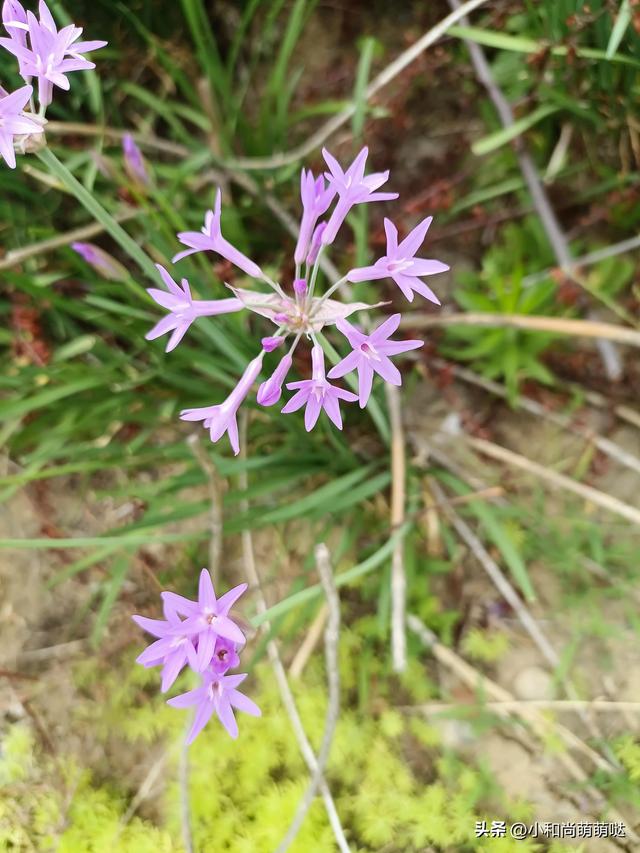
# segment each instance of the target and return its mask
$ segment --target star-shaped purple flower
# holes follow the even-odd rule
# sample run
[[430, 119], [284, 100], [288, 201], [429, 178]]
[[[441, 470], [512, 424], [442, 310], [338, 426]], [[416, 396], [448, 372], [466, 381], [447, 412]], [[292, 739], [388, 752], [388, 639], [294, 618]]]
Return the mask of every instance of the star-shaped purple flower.
[[185, 633], [182, 628], [183, 622], [169, 602], [165, 601], [164, 606], [165, 621], [134, 615], [133, 620], [145, 631], [158, 639], [137, 657], [136, 661], [147, 668], [163, 664], [161, 689], [164, 693], [170, 688], [183, 668], [187, 664], [195, 669], [197, 660], [196, 651], [190, 634]]
[[369, 335], [365, 335], [346, 320], [338, 321], [337, 327], [347, 338], [352, 347], [353, 351], [332, 368], [328, 374], [330, 378], [339, 378], [354, 370], [358, 370], [359, 388], [359, 403], [361, 408], [365, 407], [371, 393], [374, 373], [378, 373], [383, 379], [397, 386], [401, 385], [401, 374], [389, 357], [421, 347], [424, 342], [417, 340], [393, 341], [388, 339], [398, 328], [401, 317], [399, 313], [391, 316]]
[[389, 219], [385, 218], [384, 223], [387, 240], [387, 255], [376, 261], [374, 265], [351, 270], [346, 277], [349, 282], [359, 282], [380, 279], [388, 277], [392, 278], [409, 301], [413, 301], [414, 290], [439, 306], [440, 302], [434, 292], [418, 277], [432, 275], [449, 270], [449, 266], [437, 260], [414, 258], [422, 244], [432, 220], [431, 215], [423, 220], [398, 244], [398, 230]]
[[261, 716], [261, 711], [255, 703], [236, 689], [246, 679], [246, 674], [230, 675], [218, 675], [212, 672], [204, 672], [202, 686], [168, 700], [167, 704], [177, 708], [196, 707], [194, 722], [186, 741], [190, 745], [215, 712], [220, 721], [232, 738], [238, 738], [238, 728], [233, 711], [235, 708], [256, 717]]
[[214, 251], [246, 273], [253, 278], [263, 278], [263, 273], [259, 266], [238, 250], [223, 237], [221, 231], [221, 190], [217, 189], [214, 210], [207, 211], [204, 225], [200, 232], [182, 232], [177, 235], [180, 242], [189, 248], [176, 254], [173, 258], [174, 263], [192, 254], [203, 251]]
[[166, 346], [166, 352], [172, 351], [180, 342], [194, 320], [203, 316], [211, 316], [239, 311], [245, 307], [238, 298], [230, 298], [219, 300], [201, 301], [193, 300], [189, 285], [188, 280], [183, 278], [179, 286], [163, 266], [155, 264], [167, 288], [168, 292], [154, 288], [147, 289], [148, 293], [157, 304], [169, 311], [168, 315], [160, 320], [144, 337], [148, 340], [152, 340], [170, 331], [173, 332]]
[[339, 229], [352, 207], [357, 204], [379, 201], [392, 200], [398, 198], [398, 193], [374, 192], [387, 181], [389, 176], [389, 171], [367, 175], [364, 174], [369, 149], [365, 146], [356, 157], [351, 165], [344, 172], [338, 161], [324, 148], [322, 154], [330, 170], [326, 175], [330, 187], [338, 193], [338, 201], [328, 221], [321, 238], [323, 246], [333, 243]]
[[318, 220], [327, 210], [336, 194], [336, 190], [334, 186], [325, 187], [324, 177], [320, 176], [316, 179], [311, 171], [302, 169], [301, 176], [301, 197], [303, 210], [298, 239], [294, 255], [295, 264], [302, 264], [307, 256], [316, 224]]
[[77, 42], [83, 30], [71, 24], [58, 31], [53, 17], [44, 0], [40, 0], [39, 7], [40, 21], [30, 12], [26, 12], [26, 25], [29, 38], [29, 48], [22, 36], [24, 25], [20, 23], [23, 11], [21, 4], [13, 1], [13, 11], [18, 17], [10, 22], [4, 21], [5, 27], [12, 37], [0, 39], [0, 44], [17, 57], [21, 75], [28, 80], [34, 77], [38, 79], [38, 95], [41, 106], [45, 107], [51, 104], [53, 85], [68, 90], [71, 86], [65, 74], [75, 71], [96, 68], [94, 63], [81, 56], [86, 53], [106, 46], [107, 41], [93, 41]]
[[338, 429], [342, 429], [342, 420], [339, 403], [341, 399], [350, 402], [356, 401], [357, 396], [353, 393], [332, 385], [326, 380], [324, 365], [324, 354], [320, 344], [315, 344], [312, 349], [312, 379], [288, 383], [286, 388], [298, 391], [282, 409], [282, 413], [289, 413], [294, 412], [306, 405], [304, 422], [306, 430], [310, 431], [315, 425], [323, 409]]
[[187, 409], [180, 412], [180, 419], [187, 421], [202, 421], [205, 428], [209, 429], [211, 441], [215, 442], [227, 431], [230, 443], [235, 455], [239, 454], [239, 435], [236, 415], [239, 407], [248, 394], [251, 387], [257, 378], [261, 370], [264, 350], [257, 357], [250, 362], [235, 388], [222, 404], [206, 407]]
[[23, 135], [43, 133], [43, 125], [33, 117], [25, 114], [23, 110], [30, 99], [33, 91], [32, 86], [25, 86], [9, 94], [0, 89], [0, 154], [10, 168], [15, 168], [16, 164], [14, 145], [14, 137]]
[[209, 571], [203, 569], [200, 576], [198, 601], [194, 602], [171, 592], [162, 593], [163, 600], [178, 613], [186, 617], [185, 621], [181, 623], [180, 630], [197, 642], [197, 655], [195, 669], [202, 672], [210, 665], [213, 657], [217, 638], [221, 637], [240, 645], [244, 644], [245, 640], [243, 633], [228, 615], [231, 608], [247, 588], [247, 583], [239, 584], [217, 600]]

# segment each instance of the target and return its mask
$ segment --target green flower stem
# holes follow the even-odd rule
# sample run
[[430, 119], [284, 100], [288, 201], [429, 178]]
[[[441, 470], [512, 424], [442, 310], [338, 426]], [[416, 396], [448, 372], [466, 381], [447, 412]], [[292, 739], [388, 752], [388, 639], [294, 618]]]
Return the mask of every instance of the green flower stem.
[[[388, 422], [383, 411], [377, 401], [372, 395], [367, 403], [367, 407], [382, 439], [385, 445], [390, 446], [390, 430]], [[329, 358], [335, 366], [342, 358], [329, 341], [321, 333], [317, 333], [318, 341]], [[355, 393], [358, 393], [358, 383], [354, 376], [348, 375], [344, 377], [347, 383]]]
[[59, 180], [69, 191], [86, 209], [96, 221], [100, 223], [126, 253], [154, 283], [158, 281], [158, 274], [155, 266], [150, 257], [142, 250], [138, 244], [102, 206], [96, 199], [74, 176], [49, 148], [45, 148], [35, 154], [47, 168], [50, 174]]

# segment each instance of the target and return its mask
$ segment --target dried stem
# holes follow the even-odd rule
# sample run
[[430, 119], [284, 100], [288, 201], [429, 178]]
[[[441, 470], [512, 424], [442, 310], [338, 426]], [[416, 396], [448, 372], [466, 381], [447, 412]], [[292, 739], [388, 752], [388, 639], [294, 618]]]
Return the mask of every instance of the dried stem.
[[[267, 651], [274, 673], [283, 704], [288, 715], [297, 741], [304, 759], [311, 773], [315, 775], [318, 771], [318, 761], [305, 732], [280, 656], [275, 640], [270, 640], [267, 645]], [[258, 612], [262, 614], [268, 610], [255, 560], [251, 531], [247, 529], [242, 531], [242, 546], [245, 567], [249, 581], [255, 591]], [[349, 847], [330, 790], [322, 774], [319, 781], [319, 788], [336, 841], [341, 853], [349, 853]], [[240, 413], [240, 434], [241, 458], [246, 459], [248, 413], [244, 409]], [[239, 486], [245, 492], [249, 484], [246, 468], [239, 473]], [[241, 511], [244, 515], [249, 509], [247, 499], [241, 500]], [[262, 625], [267, 636], [271, 630], [269, 621], [265, 620]]]
[[[399, 529], [403, 525], [405, 518], [406, 462], [405, 439], [402, 418], [400, 394], [396, 387], [386, 383], [385, 388], [389, 412], [391, 429], [391, 530]], [[391, 632], [392, 664], [395, 672], [404, 672], [407, 664], [405, 624], [406, 598], [406, 578], [404, 564], [404, 539], [399, 539], [394, 546], [391, 567]]]
[[[452, 672], [471, 689], [485, 694], [498, 704], [504, 703], [502, 708], [496, 708], [498, 712], [505, 716], [515, 715], [526, 723], [543, 744], [547, 742], [550, 733], [557, 733], [567, 745], [591, 760], [596, 767], [609, 771], [610, 767], [604, 759], [571, 731], [561, 724], [546, 717], [536, 709], [517, 702], [508, 691], [476, 670], [454, 652], [440, 643], [434, 633], [428, 629], [420, 619], [410, 613], [407, 618], [407, 625], [433, 654], [440, 663]], [[595, 807], [598, 811], [606, 808], [609, 815], [616, 820], [624, 820], [618, 812], [610, 809], [603, 796], [589, 781], [588, 775], [569, 753], [557, 752], [556, 757], [575, 780], [589, 791]], [[633, 842], [640, 840], [634, 831], [628, 829]]]
[[340, 692], [338, 653], [340, 618], [339, 599], [333, 576], [329, 552], [325, 544], [320, 542], [315, 549], [315, 562], [326, 597], [328, 609], [328, 619], [325, 634], [325, 652], [328, 686], [328, 704], [323, 738], [317, 760], [317, 768], [305, 793], [302, 798], [287, 834], [277, 849], [277, 853], [285, 853], [296, 837], [319, 789], [327, 762], [339, 714]]
[[423, 329], [435, 327], [456, 325], [503, 328], [515, 328], [524, 330], [609, 340], [635, 347], [640, 347], [640, 331], [633, 329], [604, 322], [543, 316], [481, 313], [444, 313], [432, 315], [411, 311], [404, 313], [400, 324], [400, 328]]
[[308, 631], [289, 668], [289, 676], [294, 679], [299, 679], [321, 636], [328, 616], [328, 608], [326, 603], [323, 603]]
[[222, 550], [223, 526], [221, 481], [213, 463], [201, 444], [198, 434], [194, 433], [187, 438], [187, 443], [205, 475], [207, 480], [210, 507], [209, 511], [210, 523], [209, 554], [209, 570], [213, 579], [214, 586], [218, 583]]
[[[515, 143], [516, 154], [523, 177], [528, 187], [532, 202], [542, 223], [559, 266], [564, 273], [590, 292], [576, 270], [567, 239], [557, 219], [535, 165], [527, 150], [524, 140], [519, 136]], [[494, 78], [481, 46], [470, 40], [464, 39], [478, 78], [487, 91], [505, 128], [513, 127], [515, 119], [510, 105]], [[606, 372], [611, 380], [620, 379], [622, 367], [616, 350], [608, 340], [597, 339], [597, 344]], [[461, 12], [460, 0], [449, 0], [449, 4], [452, 9]], [[463, 26], [469, 23], [465, 16], [460, 19]]]
[[[524, 395], [520, 394], [514, 402], [514, 407], [528, 412], [536, 416], [544, 419], [583, 438], [610, 458], [636, 472], [640, 474], [640, 459], [610, 440], [579, 424], [566, 415], [547, 408], [536, 401]], [[455, 376], [463, 381], [487, 391], [504, 399], [508, 398], [507, 389], [499, 383], [481, 376], [466, 368], [436, 358], [431, 360], [430, 365], [436, 368], [442, 367], [452, 372]]]
[[469, 710], [477, 710], [515, 711], [532, 709], [539, 710], [548, 710], [562, 712], [591, 711], [621, 713], [630, 711], [640, 713], [640, 702], [605, 700], [528, 700], [494, 701], [474, 703], [452, 703], [436, 702], [413, 706], [402, 706], [400, 710], [411, 713], [415, 712], [428, 715], [446, 712], [457, 712]]
[[543, 480], [553, 486], [573, 493], [587, 501], [595, 504], [640, 526], [640, 510], [608, 494], [552, 470], [521, 455], [486, 440], [472, 437], [465, 436], [466, 442], [484, 455], [526, 471]]

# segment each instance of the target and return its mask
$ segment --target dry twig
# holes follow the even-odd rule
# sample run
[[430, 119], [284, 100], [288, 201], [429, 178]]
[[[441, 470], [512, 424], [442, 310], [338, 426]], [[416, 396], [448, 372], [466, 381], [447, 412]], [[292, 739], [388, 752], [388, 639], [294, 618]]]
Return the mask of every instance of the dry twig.
[[[267, 645], [267, 651], [284, 707], [290, 719], [294, 733], [304, 759], [312, 775], [318, 772], [319, 763], [305, 732], [286, 674], [275, 640], [270, 640]], [[250, 584], [254, 587], [257, 599], [257, 608], [259, 613], [263, 614], [268, 610], [255, 560], [251, 531], [247, 529], [242, 531], [242, 546], [245, 567]], [[320, 773], [319, 788], [336, 841], [341, 853], [349, 853], [349, 847], [329, 788], [324, 776]], [[240, 434], [241, 458], [246, 458], [246, 443], [248, 415], [245, 409], [240, 414]], [[241, 490], [246, 491], [248, 484], [246, 468], [239, 473], [239, 482]], [[241, 513], [249, 512], [248, 502], [245, 498], [241, 503]], [[270, 622], [266, 620], [262, 623], [264, 632], [270, 634]]]
[[312, 804], [321, 782], [327, 762], [339, 714], [340, 690], [338, 656], [340, 616], [339, 599], [333, 576], [329, 553], [325, 544], [321, 543], [315, 547], [315, 562], [325, 594], [328, 608], [328, 620], [325, 635], [325, 655], [328, 684], [328, 702], [324, 733], [317, 760], [317, 768], [305, 793], [302, 798], [291, 825], [283, 841], [277, 849], [277, 853], [285, 853], [297, 835]]

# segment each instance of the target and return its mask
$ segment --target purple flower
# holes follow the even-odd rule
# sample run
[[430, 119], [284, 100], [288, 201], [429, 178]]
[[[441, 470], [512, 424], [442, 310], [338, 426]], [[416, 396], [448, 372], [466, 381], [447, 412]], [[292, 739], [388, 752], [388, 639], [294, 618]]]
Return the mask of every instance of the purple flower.
[[391, 316], [369, 335], [365, 335], [346, 320], [337, 322], [337, 327], [347, 338], [352, 347], [353, 351], [332, 368], [328, 374], [330, 378], [340, 378], [354, 370], [358, 370], [359, 386], [359, 407], [364, 408], [370, 396], [374, 372], [379, 374], [383, 379], [397, 386], [401, 385], [401, 374], [388, 357], [424, 346], [423, 342], [418, 340], [394, 341], [388, 340], [399, 326], [401, 317], [399, 313]]
[[121, 264], [109, 254], [94, 244], [82, 242], [75, 242], [71, 244], [71, 248], [78, 254], [91, 266], [105, 278], [109, 280], [122, 281], [128, 279], [128, 273], [122, 264]]
[[202, 251], [214, 251], [254, 278], [264, 278], [263, 273], [259, 266], [234, 247], [221, 234], [221, 190], [217, 189], [214, 211], [209, 210], [206, 214], [204, 226], [200, 232], [182, 232], [177, 235], [180, 242], [189, 248], [178, 253], [173, 258], [174, 263], [192, 254]]
[[330, 170], [326, 175], [330, 185], [338, 194], [338, 201], [323, 232], [321, 240], [323, 245], [331, 244], [334, 240], [340, 227], [351, 209], [355, 204], [397, 199], [398, 193], [380, 193], [374, 192], [387, 181], [389, 176], [389, 171], [364, 176], [366, 161], [368, 154], [368, 148], [364, 146], [347, 170], [343, 171], [339, 163], [327, 150], [323, 149], [323, 156]]
[[281, 396], [282, 390], [282, 385], [292, 365], [292, 358], [290, 354], [286, 354], [279, 363], [271, 377], [261, 384], [257, 393], [257, 402], [261, 405], [266, 407], [271, 406], [278, 402]]
[[255, 703], [236, 689], [246, 679], [246, 674], [230, 675], [218, 675], [212, 672], [204, 672], [202, 686], [193, 690], [168, 700], [167, 704], [177, 708], [196, 707], [194, 722], [186, 742], [190, 745], [215, 712], [220, 721], [232, 738], [237, 738], [238, 728], [233, 712], [234, 708], [257, 717], [261, 716], [261, 711]]
[[278, 336], [272, 336], [268, 337], [261, 338], [261, 343], [262, 347], [265, 352], [271, 352], [273, 351], [282, 345], [284, 341], [284, 337]]
[[2, 7], [2, 19], [4, 27], [14, 41], [21, 45], [26, 45], [27, 34], [28, 30], [27, 21], [27, 15], [25, 10], [21, 3], [16, 0], [5, 0]]
[[156, 266], [169, 292], [153, 288], [146, 289], [154, 301], [169, 311], [168, 315], [160, 320], [144, 337], [148, 340], [153, 340], [171, 331], [173, 332], [166, 346], [166, 352], [172, 351], [180, 342], [194, 320], [202, 316], [211, 316], [239, 311], [244, 307], [242, 302], [236, 298], [207, 301], [201, 301], [193, 300], [187, 279], [182, 279], [181, 286], [176, 283], [164, 267], [158, 264]]
[[15, 38], [14, 33], [22, 28], [11, 26], [7, 27], [13, 38], [0, 38], [0, 44], [18, 58], [21, 75], [28, 80], [33, 77], [38, 78], [38, 94], [41, 107], [45, 107], [51, 104], [53, 85], [67, 90], [71, 87], [66, 75], [70, 72], [95, 68], [95, 64], [86, 59], [82, 58], [82, 54], [104, 47], [108, 43], [104, 41], [94, 41], [76, 42], [83, 30], [71, 24], [58, 31], [54, 20], [44, 0], [40, 0], [39, 7], [40, 21], [30, 12], [26, 12], [26, 18], [30, 48], [21, 38], [22, 32]]
[[282, 413], [290, 413], [296, 411], [305, 405], [305, 427], [308, 432], [314, 427], [323, 409], [338, 429], [342, 429], [342, 421], [339, 403], [340, 399], [351, 402], [358, 398], [355, 394], [332, 385], [326, 380], [324, 366], [324, 354], [322, 348], [319, 344], [315, 344], [312, 349], [312, 379], [289, 383], [286, 388], [298, 391], [282, 409]]
[[222, 404], [206, 407], [183, 410], [180, 415], [181, 420], [192, 421], [202, 421], [205, 428], [209, 429], [211, 441], [216, 442], [226, 431], [229, 436], [230, 443], [235, 455], [239, 453], [239, 439], [236, 415], [239, 407], [247, 395], [261, 370], [264, 350], [259, 355], [249, 363], [236, 387]]
[[43, 133], [43, 128], [40, 122], [33, 117], [27, 115], [23, 111], [32, 94], [33, 90], [31, 86], [25, 86], [10, 94], [6, 94], [3, 89], [0, 93], [0, 153], [10, 168], [15, 168], [16, 164], [14, 145], [14, 137], [32, 134]]
[[239, 657], [236, 644], [229, 640], [223, 637], [217, 637], [215, 644], [214, 651], [210, 667], [211, 671], [219, 675], [223, 675], [230, 669], [236, 668], [239, 664]]
[[144, 158], [138, 146], [130, 133], [126, 133], [122, 139], [122, 144], [125, 169], [129, 177], [133, 182], [145, 187], [150, 185], [150, 181], [148, 172]]
[[306, 280], [302, 278], [294, 279], [293, 285], [293, 289], [296, 296], [301, 297], [305, 297], [308, 291], [308, 288]]
[[431, 216], [421, 221], [398, 245], [398, 230], [389, 219], [385, 218], [384, 223], [387, 240], [387, 255], [381, 258], [372, 266], [353, 269], [346, 276], [348, 281], [356, 282], [379, 279], [389, 277], [393, 279], [409, 301], [413, 301], [414, 290], [436, 304], [440, 304], [436, 294], [418, 277], [431, 275], [446, 271], [450, 267], [438, 260], [415, 258], [415, 254], [421, 246], [432, 220]]
[[147, 668], [163, 664], [161, 689], [164, 693], [170, 688], [185, 665], [189, 665], [192, 669], [196, 669], [196, 651], [190, 635], [182, 630], [183, 622], [169, 603], [164, 602], [164, 611], [166, 621], [158, 620], [136, 615], [131, 618], [145, 631], [158, 639], [139, 655], [136, 661]]
[[301, 196], [303, 208], [303, 213], [299, 231], [299, 235], [294, 255], [296, 265], [302, 264], [306, 257], [317, 221], [328, 209], [336, 193], [336, 189], [331, 186], [325, 189], [325, 179], [321, 176], [315, 179], [312, 172], [302, 169], [301, 176]]
[[308, 255], [306, 261], [310, 266], [316, 262], [322, 243], [322, 238], [328, 222], [324, 221], [317, 225], [314, 231]]
[[194, 669], [201, 672], [209, 666], [213, 657], [217, 638], [221, 637], [234, 643], [242, 645], [246, 641], [240, 629], [228, 615], [230, 609], [247, 588], [247, 583], [239, 584], [217, 600], [209, 571], [203, 569], [200, 576], [198, 601], [195, 602], [170, 592], [162, 593], [163, 600], [178, 613], [188, 618], [181, 623], [180, 630], [197, 641], [197, 656]]

